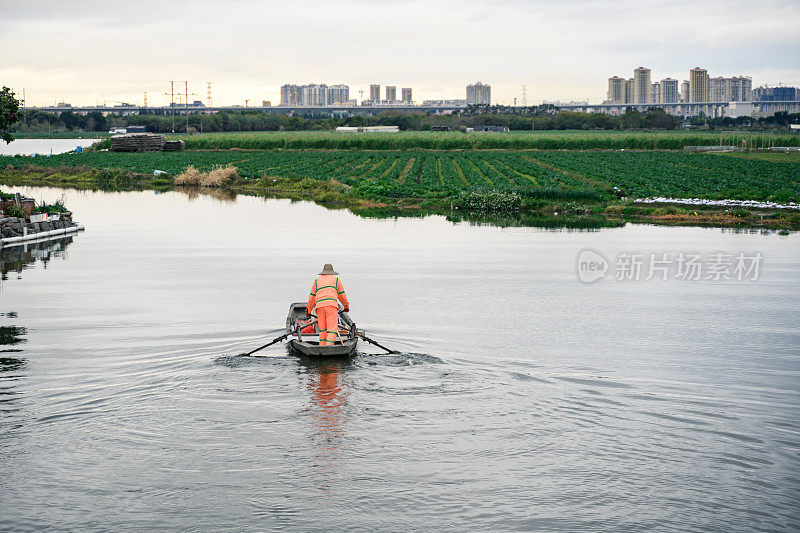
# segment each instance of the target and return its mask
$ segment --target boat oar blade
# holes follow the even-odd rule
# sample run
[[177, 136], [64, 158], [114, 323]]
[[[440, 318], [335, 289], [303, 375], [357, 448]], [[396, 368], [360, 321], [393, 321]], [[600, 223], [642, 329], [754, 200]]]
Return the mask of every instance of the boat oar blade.
[[361, 332], [359, 332], [359, 336], [364, 340], [372, 344], [377, 346], [382, 349], [386, 351], [390, 354], [396, 354], [401, 352], [394, 350], [390, 349], [369, 338]]
[[256, 352], [261, 350], [276, 343], [286, 339], [289, 335], [288, 333], [274, 339], [268, 343], [242, 355], [245, 356], [249, 356]]

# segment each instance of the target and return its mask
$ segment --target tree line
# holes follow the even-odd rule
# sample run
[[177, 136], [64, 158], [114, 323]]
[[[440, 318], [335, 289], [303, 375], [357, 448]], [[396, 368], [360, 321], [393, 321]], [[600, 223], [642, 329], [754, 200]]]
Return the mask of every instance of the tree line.
[[56, 114], [37, 110], [17, 113], [15, 122], [6, 128], [12, 132], [88, 131], [95, 132], [107, 131], [111, 128], [133, 125], [145, 126], [147, 131], [160, 133], [180, 132], [295, 131], [326, 131], [341, 126], [362, 126], [397, 125], [401, 130], [416, 131], [439, 129], [463, 130], [480, 126], [504, 126], [514, 131], [547, 130], [674, 130], [684, 125], [713, 129], [717, 127], [756, 128], [775, 128], [800, 121], [800, 114], [777, 113], [772, 117], [755, 119], [750, 117], [709, 119], [697, 116], [686, 120], [668, 114], [660, 108], [653, 108], [644, 113], [634, 110], [618, 115], [562, 111], [550, 105], [522, 107], [498, 106], [472, 106], [446, 114], [423, 113], [416, 111], [386, 111], [374, 116], [363, 115], [333, 116], [329, 113], [313, 113], [289, 115], [270, 113], [255, 109], [211, 114], [171, 115], [163, 113], [122, 115], [91, 112], [85, 115], [67, 111]]

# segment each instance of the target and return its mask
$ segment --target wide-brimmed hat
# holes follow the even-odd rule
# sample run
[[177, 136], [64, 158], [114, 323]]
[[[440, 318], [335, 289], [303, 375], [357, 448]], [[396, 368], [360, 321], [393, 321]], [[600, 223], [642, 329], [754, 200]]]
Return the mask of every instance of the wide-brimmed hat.
[[318, 274], [321, 275], [338, 275], [339, 273], [333, 270], [333, 268], [331, 264], [325, 264], [323, 270]]

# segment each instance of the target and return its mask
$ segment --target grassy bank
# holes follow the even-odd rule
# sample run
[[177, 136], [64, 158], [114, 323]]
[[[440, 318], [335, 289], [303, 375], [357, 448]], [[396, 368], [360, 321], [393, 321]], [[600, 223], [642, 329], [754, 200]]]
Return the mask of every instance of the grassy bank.
[[31, 166], [20, 169], [0, 169], [0, 183], [12, 185], [50, 186], [81, 190], [145, 190], [176, 191], [191, 197], [207, 196], [219, 201], [234, 201], [238, 194], [312, 201], [329, 208], [346, 208], [360, 216], [378, 218], [440, 214], [452, 221], [494, 225], [503, 227], [526, 226], [585, 229], [620, 226], [628, 222], [643, 222], [664, 225], [677, 225], [746, 228], [765, 228], [775, 230], [800, 230], [800, 213], [768, 209], [723, 208], [665, 205], [643, 205], [627, 200], [589, 201], [558, 201], [525, 196], [513, 191], [487, 190], [463, 191], [452, 198], [386, 198], [378, 200], [363, 197], [356, 188], [338, 181], [265, 176], [257, 179], [246, 179], [226, 188], [194, 187], [175, 187], [172, 178], [136, 173], [122, 169], [94, 169], [86, 167], [68, 167], [54, 168]]

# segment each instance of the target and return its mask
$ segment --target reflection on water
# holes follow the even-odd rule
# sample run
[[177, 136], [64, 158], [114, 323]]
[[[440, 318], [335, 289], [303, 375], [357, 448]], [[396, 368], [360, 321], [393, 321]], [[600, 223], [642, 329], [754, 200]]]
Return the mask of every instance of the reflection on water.
[[573, 217], [569, 216], [565, 217], [547, 217], [535, 214], [511, 214], [451, 213], [446, 220], [455, 223], [468, 223], [472, 225], [482, 225], [504, 227], [535, 227], [551, 229], [594, 229], [620, 227], [626, 225], [623, 220], [611, 219], [601, 216]]
[[322, 491], [329, 493], [338, 469], [338, 465], [344, 453], [345, 421], [344, 411], [349, 393], [344, 383], [344, 370], [349, 365], [349, 361], [333, 360], [316, 360], [304, 358], [301, 363], [309, 378], [307, 389], [310, 395], [310, 407], [315, 426], [310, 436], [314, 449], [320, 475], [319, 485]]
[[[24, 336], [26, 333], [26, 329], [18, 326], [0, 326], [0, 346], [16, 345], [25, 342]], [[0, 352], [10, 351], [0, 348]]]
[[175, 187], [175, 192], [185, 195], [189, 201], [193, 201], [201, 197], [207, 197], [225, 203], [231, 203], [235, 201], [237, 197], [237, 192], [231, 189], [224, 188], [202, 187]]
[[73, 243], [73, 236], [64, 238], [0, 248], [0, 280], [7, 281], [9, 273], [15, 273], [19, 276], [25, 269], [33, 267], [38, 262], [46, 269], [50, 261], [56, 257], [66, 261], [68, 257], [66, 250], [69, 244]]
[[18, 317], [15, 312], [0, 313], [0, 352], [0, 436], [4, 435], [6, 431], [11, 431], [13, 424], [7, 424], [4, 419], [18, 410], [17, 404], [21, 394], [17, 387], [18, 381], [22, 378], [26, 363], [25, 359], [12, 355], [23, 351], [17, 346], [27, 341], [24, 337], [26, 333], [25, 328], [14, 325], [4, 325], [5, 320]]

